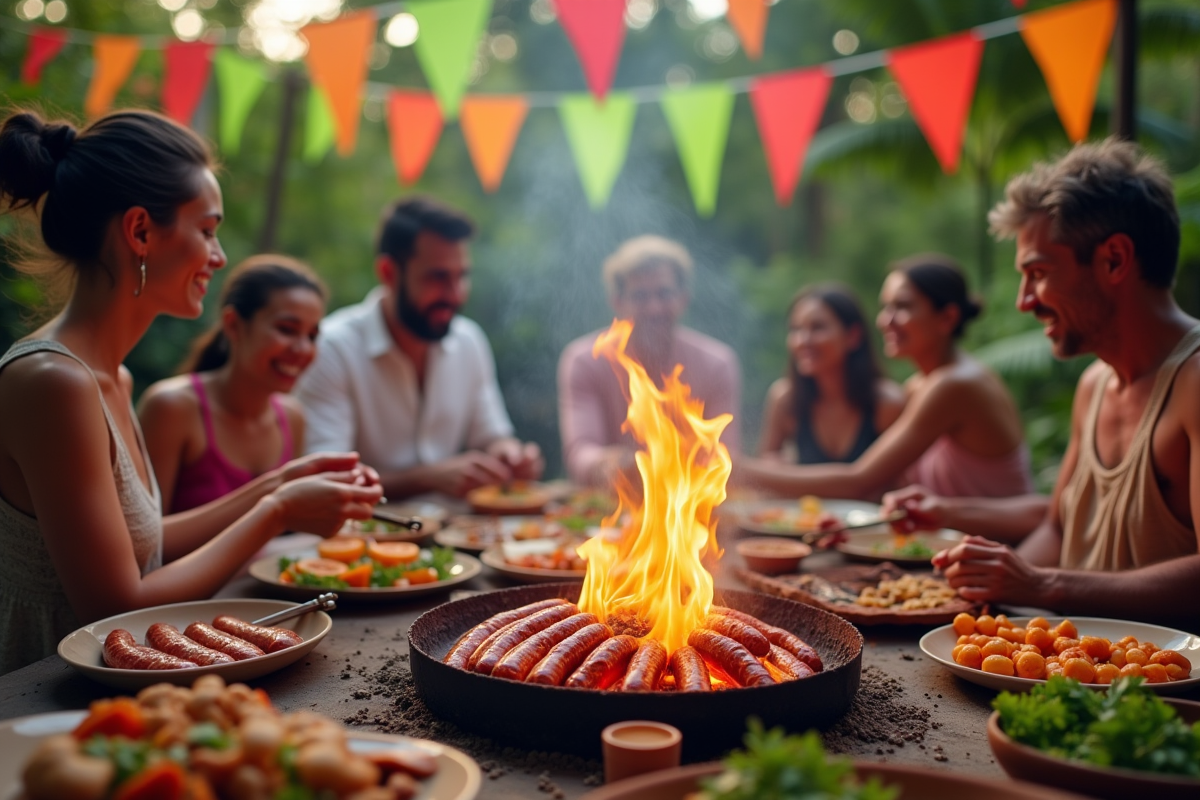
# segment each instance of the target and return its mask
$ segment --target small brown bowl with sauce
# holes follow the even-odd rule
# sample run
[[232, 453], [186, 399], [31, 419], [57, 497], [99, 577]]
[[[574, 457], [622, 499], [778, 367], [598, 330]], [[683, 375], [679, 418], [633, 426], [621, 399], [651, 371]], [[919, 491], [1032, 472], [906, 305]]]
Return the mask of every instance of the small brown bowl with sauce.
[[776, 537], [757, 537], [742, 540], [736, 543], [736, 550], [750, 570], [763, 574], [772, 575], [794, 572], [798, 569], [800, 561], [812, 553], [812, 548], [804, 543]]

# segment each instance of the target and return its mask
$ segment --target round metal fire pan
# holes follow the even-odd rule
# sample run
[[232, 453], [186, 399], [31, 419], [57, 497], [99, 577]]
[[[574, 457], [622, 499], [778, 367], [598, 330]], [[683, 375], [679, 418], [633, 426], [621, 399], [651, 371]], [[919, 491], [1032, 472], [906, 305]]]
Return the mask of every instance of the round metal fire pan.
[[830, 726], [847, 713], [860, 682], [863, 637], [855, 627], [834, 614], [790, 600], [743, 591], [718, 592], [717, 601], [795, 633], [815, 648], [826, 668], [813, 677], [770, 686], [741, 688], [705, 693], [624, 693], [535, 685], [471, 673], [442, 664], [444, 656], [463, 633], [494, 614], [552, 596], [577, 601], [581, 585], [563, 583], [505, 589], [446, 603], [421, 615], [409, 630], [411, 667], [418, 694], [434, 714], [476, 734], [487, 736], [506, 746], [599, 756], [601, 729], [614, 722], [632, 719], [657, 720], [681, 729], [686, 760], [707, 758], [741, 745], [748, 716], [758, 716], [768, 727], [780, 725], [793, 732]]

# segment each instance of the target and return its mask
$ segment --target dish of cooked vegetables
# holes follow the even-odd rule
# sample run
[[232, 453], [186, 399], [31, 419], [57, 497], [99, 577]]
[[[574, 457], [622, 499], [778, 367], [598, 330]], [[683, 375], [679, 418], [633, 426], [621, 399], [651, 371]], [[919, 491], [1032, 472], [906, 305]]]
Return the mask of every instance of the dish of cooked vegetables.
[[1193, 666], [1200, 658], [1200, 638], [1179, 630], [1137, 622], [1097, 618], [1053, 619], [1038, 617], [974, 616], [963, 612], [952, 623], [925, 634], [920, 643], [924, 652], [967, 680], [995, 689], [1025, 691], [1057, 674], [1097, 688], [1123, 677], [1143, 677], [1149, 690], [1160, 693], [1173, 693], [1200, 685], [1200, 670]]
[[962, 540], [962, 534], [956, 531], [947, 530], [909, 534], [875, 530], [847, 533], [845, 541], [838, 544], [836, 549], [848, 557], [858, 561], [879, 562], [887, 561], [908, 566], [922, 565], [928, 568], [930, 559], [938, 552], [953, 546]]
[[823, 499], [812, 496], [805, 496], [795, 500], [730, 501], [725, 511], [740, 529], [749, 533], [768, 535], [799, 536], [814, 534], [825, 528], [836, 527], [843, 523], [852, 524], [878, 518], [880, 514], [880, 506], [872, 503], [848, 500]]
[[533, 583], [583, 579], [586, 574], [586, 561], [578, 555], [576, 551], [581, 541], [578, 537], [561, 537], [557, 539], [547, 539], [518, 542], [505, 542], [494, 545], [481, 552], [480, 559], [484, 564], [509, 578], [520, 582]]
[[467, 492], [466, 499], [475, 513], [492, 514], [524, 514], [539, 513], [553, 498], [553, 492], [543, 484], [532, 481], [514, 481], [503, 484], [483, 486]]
[[1197, 781], [1196, 790], [1200, 797], [1200, 722], [1188, 725], [1172, 707], [1152, 692], [1142, 678], [1132, 677], [1120, 678], [1105, 691], [1097, 692], [1070, 678], [1056, 676], [1026, 693], [1001, 692], [993, 701], [1000, 730], [1014, 741], [1034, 748], [1056, 758], [1080, 762], [1093, 766], [1133, 770], [1164, 775], [1187, 776]]
[[466, 800], [478, 791], [481, 773], [472, 760], [458, 751], [435, 743], [395, 736], [350, 733], [334, 720], [309, 711], [283, 713], [272, 706], [264, 692], [241, 684], [228, 685], [217, 675], [205, 675], [189, 688], [157, 683], [132, 696], [94, 702], [87, 712], [43, 715], [5, 722], [0, 730], [0, 786], [19, 780], [21, 796], [27, 800], [223, 800], [237, 798], [347, 798], [366, 795], [377, 800], [439, 799]]
[[525, 541], [537, 539], [560, 537], [568, 533], [568, 529], [558, 522], [542, 516], [494, 516], [470, 515], [456, 518], [453, 523], [435, 534], [434, 541], [440, 545], [473, 552], [480, 552], [490, 546], [504, 541]]

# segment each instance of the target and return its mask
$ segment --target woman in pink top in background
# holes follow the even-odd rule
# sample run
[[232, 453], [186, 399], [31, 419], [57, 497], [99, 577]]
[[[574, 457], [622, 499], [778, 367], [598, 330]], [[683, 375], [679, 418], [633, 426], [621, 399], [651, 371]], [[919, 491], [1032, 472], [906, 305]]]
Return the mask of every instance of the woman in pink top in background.
[[980, 313], [981, 306], [968, 296], [965, 279], [956, 262], [942, 255], [917, 255], [894, 264], [881, 289], [881, 309], [877, 318], [887, 356], [911, 361], [918, 370], [905, 384], [907, 400], [903, 414], [856, 460], [851, 464], [791, 465], [752, 459], [741, 463], [735, 473], [740, 480], [776, 493], [795, 496], [809, 494], [832, 498], [878, 499], [886, 489], [917, 482], [939, 496], [1008, 497], [1033, 492], [1029, 458], [1017, 409], [1003, 381], [989, 369], [957, 346], [967, 323]]
[[167, 514], [176, 514], [219, 500], [232, 509], [251, 504], [282, 482], [321, 471], [341, 468], [345, 455], [317, 454], [295, 461], [292, 456], [303, 451], [304, 421], [301, 406], [287, 394], [315, 356], [315, 341], [325, 306], [325, 288], [309, 267], [282, 255], [258, 255], [245, 260], [233, 269], [222, 291], [220, 319], [211, 331], [196, 343], [182, 375], [156, 383], [145, 392], [139, 407], [139, 416]]

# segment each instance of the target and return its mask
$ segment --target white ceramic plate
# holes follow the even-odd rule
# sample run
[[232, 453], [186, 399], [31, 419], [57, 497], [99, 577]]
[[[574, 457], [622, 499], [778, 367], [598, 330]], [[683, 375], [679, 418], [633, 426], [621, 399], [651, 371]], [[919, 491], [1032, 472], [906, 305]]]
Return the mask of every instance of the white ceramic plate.
[[[307, 600], [327, 591], [336, 591], [340, 601], [385, 602], [401, 601], [445, 590], [469, 580], [479, 574], [482, 568], [478, 559], [464, 553], [456, 553], [449, 578], [436, 582], [403, 587], [330, 589], [289, 584], [279, 580], [279, 555], [260, 559], [251, 564], [249, 574], [259, 581], [272, 587], [276, 591], [287, 596]], [[284, 556], [293, 559], [314, 558], [318, 556], [316, 550], [306, 550]]]
[[504, 553], [499, 545], [495, 545], [483, 551], [480, 555], [480, 560], [492, 569], [513, 580], [523, 583], [545, 583], [550, 582], [582, 580], [586, 577], [586, 570], [562, 570], [517, 566], [506, 561]]
[[232, 663], [171, 670], [135, 670], [110, 668], [103, 663], [103, 644], [107, 635], [114, 629], [127, 629], [139, 644], [144, 644], [146, 631], [154, 623], [169, 623], [182, 631], [193, 622], [211, 623], [215, 617], [226, 613], [247, 621], [252, 621], [295, 606], [294, 602], [260, 599], [216, 599], [159, 606], [114, 616], [83, 627], [65, 637], [58, 646], [58, 654], [70, 665], [97, 681], [119, 689], [136, 690], [156, 683], [167, 682], [179, 685], [191, 685], [198, 676], [210, 673], [220, 674], [227, 682], [245, 681], [276, 671], [297, 661], [313, 649], [332, 627], [332, 620], [324, 611], [316, 611], [281, 623], [278, 627], [294, 630], [304, 639], [302, 644], [277, 652]]
[[[437, 757], [438, 772], [423, 782], [415, 800], [472, 800], [479, 791], [482, 779], [479, 767], [470, 757], [458, 750], [435, 742], [400, 736], [349, 731], [348, 742], [350, 749], [357, 752], [396, 748], [421, 750]], [[87, 711], [69, 711], [34, 715], [0, 722], [0, 799], [15, 800], [21, 796], [20, 775], [24, 762], [41, 740], [52, 735], [71, 732], [86, 715]]]
[[434, 537], [435, 542], [442, 546], [478, 553], [499, 542], [513, 540], [516, 533], [524, 527], [534, 525], [541, 531], [543, 537], [561, 536], [565, 532], [562, 526], [542, 516], [503, 516], [468, 515], [458, 517], [449, 525], [436, 533]]
[[[768, 522], [754, 519], [759, 514], [781, 511], [788, 517], [797, 518], [800, 512], [800, 500], [761, 500], [757, 501], [738, 501], [731, 504], [729, 509], [738, 528], [746, 532], [758, 535], [789, 536], [802, 536], [814, 533], [814, 530], [793, 528], [784, 524]], [[862, 501], [831, 499], [821, 499], [821, 511], [830, 513], [847, 523], [852, 524], [878, 518], [881, 514], [881, 507], [877, 504]], [[877, 528], [867, 528], [863, 531], [886, 532], [886, 526], [881, 525]]]
[[894, 553], [895, 533], [885, 530], [867, 529], [862, 531], [852, 531], [847, 533], [847, 540], [838, 545], [836, 549], [849, 557], [859, 561], [880, 562], [889, 561], [898, 565], [922, 565], [928, 569], [932, 555], [957, 544], [963, 537], [963, 533], [946, 529], [935, 532], [919, 532], [912, 535], [911, 539], [923, 544], [931, 550], [930, 555], [898, 555]]
[[[1126, 636], [1135, 636], [1141, 641], [1152, 642], [1160, 648], [1179, 651], [1194, 665], [1190, 677], [1183, 680], [1164, 683], [1146, 683], [1147, 687], [1159, 694], [1177, 694], [1200, 686], [1200, 637], [1180, 630], [1144, 623], [1104, 618], [1068, 617], [1075, 625], [1081, 636], [1099, 636], [1115, 641]], [[921, 650], [932, 659], [942, 664], [963, 679], [999, 691], [1022, 692], [1046, 681], [998, 675], [962, 666], [953, 661], [951, 654], [958, 637], [951, 625], [944, 625], [925, 634], [920, 641]], [[1023, 628], [1031, 617], [1012, 617], [1010, 621]], [[1048, 617], [1051, 624], [1056, 624], [1062, 617]], [[1104, 684], [1087, 684], [1093, 688], [1104, 688]]]

